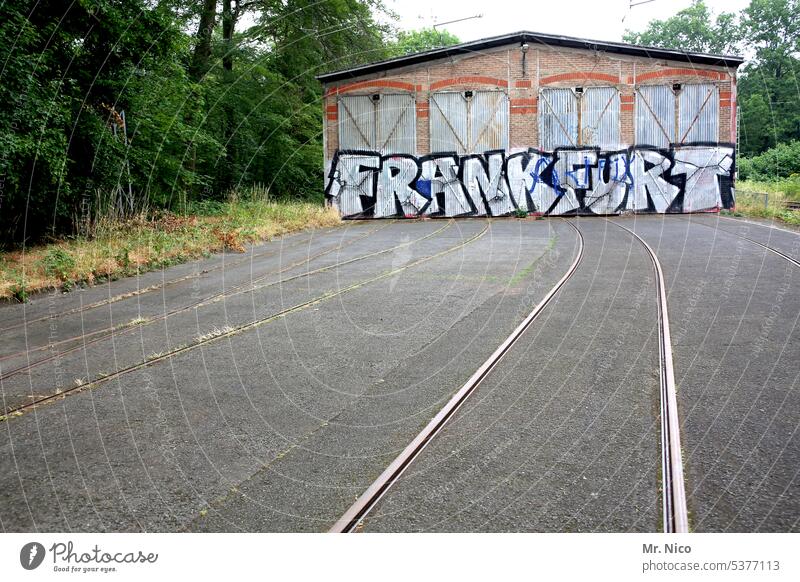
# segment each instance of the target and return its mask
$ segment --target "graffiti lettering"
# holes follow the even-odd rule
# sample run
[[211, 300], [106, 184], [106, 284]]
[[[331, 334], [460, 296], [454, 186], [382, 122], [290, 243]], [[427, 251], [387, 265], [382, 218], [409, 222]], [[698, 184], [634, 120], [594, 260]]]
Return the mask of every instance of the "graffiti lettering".
[[567, 148], [546, 152], [530, 149], [509, 154], [503, 151], [464, 155], [441, 153], [418, 157], [407, 155], [386, 155], [365, 151], [338, 151], [330, 165], [325, 192], [326, 199], [344, 217], [501, 216], [520, 211], [548, 215], [593, 214], [612, 214], [624, 211], [651, 213], [713, 211], [734, 206], [733, 175], [735, 164], [734, 148], [728, 144], [691, 144], [662, 149], [633, 147], [618, 151], [602, 151], [596, 148]]

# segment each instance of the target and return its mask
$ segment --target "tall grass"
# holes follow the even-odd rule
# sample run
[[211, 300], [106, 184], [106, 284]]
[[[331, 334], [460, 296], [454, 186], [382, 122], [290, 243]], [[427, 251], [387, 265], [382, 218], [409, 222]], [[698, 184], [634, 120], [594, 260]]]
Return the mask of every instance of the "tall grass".
[[187, 213], [149, 212], [139, 209], [128, 217], [116, 217], [113, 212], [98, 213], [86, 221], [86, 229], [78, 235], [49, 244], [0, 253], [0, 298], [14, 298], [24, 301], [30, 292], [55, 288], [68, 290], [77, 285], [90, 285], [98, 282], [164, 267], [225, 250], [243, 252], [247, 245], [299, 230], [334, 226], [340, 223], [339, 213], [321, 204], [271, 200], [267, 188], [256, 186], [229, 194], [227, 202], [210, 202], [188, 206]]
[[800, 212], [787, 209], [785, 205], [786, 201], [800, 200], [800, 180], [789, 179], [765, 182], [745, 180], [737, 182], [736, 189], [736, 207], [735, 214], [740, 215], [782, 220], [790, 224], [800, 224]]

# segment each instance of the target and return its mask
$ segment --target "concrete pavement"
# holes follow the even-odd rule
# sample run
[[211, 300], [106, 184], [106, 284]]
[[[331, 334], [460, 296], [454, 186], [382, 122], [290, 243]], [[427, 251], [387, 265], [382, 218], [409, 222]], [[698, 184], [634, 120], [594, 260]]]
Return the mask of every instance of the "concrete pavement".
[[[23, 369], [0, 380], [3, 409], [81, 382], [98, 381], [91, 388], [0, 422], [0, 526], [5, 531], [322, 531], [328, 528], [513, 329], [567, 269], [577, 248], [575, 232], [560, 220], [364, 221], [316, 233], [303, 233], [233, 256], [218, 257], [65, 295], [40, 296], [30, 305], [1, 307], [0, 376]], [[660, 471], [656, 308], [652, 266], [640, 243], [605, 219], [576, 219], [588, 243], [582, 265], [531, 329], [366, 520], [366, 531], [654, 531], [660, 527]], [[700, 531], [797, 531], [800, 514], [797, 492], [799, 396], [797, 267], [739, 236], [747, 236], [797, 258], [800, 236], [711, 216], [613, 218], [644, 237], [659, 255], [667, 282], [692, 527]], [[89, 343], [108, 328], [143, 319]], [[52, 358], [25, 370], [45, 354]]]

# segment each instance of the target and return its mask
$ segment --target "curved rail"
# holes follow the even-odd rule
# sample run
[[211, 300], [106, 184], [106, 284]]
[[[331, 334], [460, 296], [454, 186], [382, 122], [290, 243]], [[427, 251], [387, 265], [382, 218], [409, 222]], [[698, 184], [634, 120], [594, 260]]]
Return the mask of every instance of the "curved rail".
[[[427, 257], [423, 257], [399, 267], [392, 269], [333, 292], [329, 292], [232, 329], [209, 338], [199, 339], [192, 344], [178, 347], [168, 352], [83, 384], [56, 393], [52, 393], [27, 403], [9, 409], [0, 416], [0, 421], [19, 416], [36, 407], [85, 390], [119, 377], [216, 341], [233, 336], [276, 320], [289, 314], [323, 302], [360, 288], [368, 284], [385, 279], [410, 268], [448, 254], [466, 246], [485, 235], [491, 223], [487, 222], [484, 228], [466, 240], [444, 250]], [[447, 225], [422, 238], [404, 243], [398, 246], [406, 246], [427, 238], [449, 226], [451, 220]], [[388, 251], [380, 251], [372, 255], [384, 253]]]
[[559, 290], [574, 273], [582, 259], [584, 246], [583, 236], [578, 228], [568, 220], [566, 222], [577, 232], [579, 244], [577, 255], [567, 271], [534, 308], [523, 321], [478, 369], [426, 426], [394, 460], [330, 529], [334, 533], [345, 533], [352, 532], [429, 443], [442, 429], [455, 413], [530, 326]]
[[[270, 248], [265, 251], [231, 260], [212, 266], [197, 273], [192, 273], [184, 276], [154, 284], [144, 288], [114, 296], [91, 303], [71, 308], [56, 314], [48, 314], [1, 327], [0, 332], [5, 332], [39, 322], [87, 312], [97, 308], [102, 307], [166, 288], [216, 271], [220, 269], [232, 268], [245, 262], [268, 257], [279, 254], [288, 249], [294, 248], [310, 242], [312, 238], [297, 241], [293, 240], [286, 246], [282, 245], [279, 249]], [[18, 354], [13, 354], [0, 357], [1, 361], [17, 355]], [[292, 234], [284, 237], [284, 241], [289, 237], [293, 238], [297, 235]], [[71, 338], [58, 343], [63, 343], [74, 339]], [[316, 233], [312, 232], [312, 237]], [[299, 235], [303, 233], [295, 233]]]
[[[800, 266], [800, 261], [799, 261], [784, 253], [774, 248], [746, 236], [734, 232], [701, 222], [696, 222], [689, 220], [689, 224], [696, 224], [710, 228], [716, 231], [721, 231], [734, 236], [741, 238], [759, 246], [783, 258], [799, 268]], [[786, 232], [792, 232], [765, 225], [759, 225]], [[740, 221], [749, 224], [759, 224], [749, 221]]]
[[662, 469], [663, 486], [662, 499], [664, 530], [668, 533], [685, 533], [689, 531], [686, 497], [676, 393], [666, 291], [662, 269], [655, 253], [645, 240], [628, 228], [609, 220], [610, 223], [628, 232], [641, 243], [651, 258], [655, 270], [658, 308], [660, 372], [661, 431]]
[[172, 316], [238, 295], [290, 282], [294, 280], [323, 272], [405, 247], [431, 237], [452, 225], [452, 221], [448, 221], [445, 225], [425, 236], [384, 249], [372, 252], [340, 262], [308, 271], [272, 282], [260, 285], [255, 284], [272, 275], [280, 274], [327, 254], [339, 250], [380, 230], [386, 226], [371, 230], [344, 245], [331, 248], [289, 265], [279, 270], [266, 273], [253, 280], [247, 285], [239, 285], [228, 291], [222, 291], [196, 301], [182, 307], [176, 308], [156, 317], [149, 318], [143, 323], [135, 326], [106, 328], [75, 337], [62, 340], [56, 344], [48, 344], [28, 351], [4, 356], [1, 360], [50, 349], [55, 345], [77, 341], [83, 339], [82, 343], [10, 370], [4, 371], [0, 376], [0, 381], [28, 371], [38, 366], [77, 351], [83, 350], [88, 346], [111, 337], [117, 337], [132, 332], [152, 323], [164, 320]]

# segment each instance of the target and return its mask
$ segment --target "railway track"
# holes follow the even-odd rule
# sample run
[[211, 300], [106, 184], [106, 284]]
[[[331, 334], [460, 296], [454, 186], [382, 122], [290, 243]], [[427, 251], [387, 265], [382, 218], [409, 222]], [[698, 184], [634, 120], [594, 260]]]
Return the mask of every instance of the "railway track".
[[[5, 332], [27, 326], [31, 324], [86, 312], [125, 300], [145, 295], [149, 293], [165, 289], [177, 284], [226, 268], [232, 268], [246, 262], [275, 255], [310, 242], [311, 238], [291, 242], [287, 246], [281, 245], [280, 249], [270, 249], [260, 253], [239, 258], [229, 262], [227, 261], [199, 272], [187, 275], [159, 283], [134, 291], [114, 296], [88, 304], [75, 307], [54, 315], [49, 314], [29, 319], [13, 324], [0, 327], [0, 332]], [[15, 354], [0, 357], [0, 361], [16, 356]]]
[[[421, 258], [399, 267], [390, 269], [375, 276], [357, 282], [334, 292], [329, 292], [271, 314], [212, 337], [199, 339], [192, 344], [178, 347], [158, 356], [124, 368], [100, 378], [59, 392], [51, 393], [24, 404], [9, 408], [0, 416], [0, 420], [6, 420], [12, 417], [17, 417], [37, 407], [95, 387], [109, 381], [214, 342], [240, 334], [309, 307], [340, 296], [369, 284], [385, 279], [415, 266], [449, 254], [468, 245], [484, 236], [491, 226], [489, 222], [480, 231], [466, 240], [430, 256]], [[454, 221], [449, 221], [446, 225], [423, 237], [367, 255], [374, 256], [422, 241], [452, 225]], [[344, 264], [365, 258], [365, 256], [356, 258], [326, 268], [336, 268]]]
[[38, 366], [86, 348], [91, 345], [112, 337], [117, 337], [140, 330], [144, 326], [167, 319], [172, 316], [242, 294], [290, 282], [297, 279], [324, 272], [352, 263], [383, 254], [411, 245], [431, 237], [450, 227], [454, 222], [448, 221], [442, 227], [420, 238], [393, 246], [389, 248], [369, 253], [341, 262], [309, 271], [262, 285], [256, 284], [272, 275], [280, 274], [320, 257], [348, 246], [388, 226], [388, 224], [369, 231], [344, 245], [340, 245], [294, 263], [282, 269], [264, 274], [244, 285], [236, 286], [232, 290], [216, 293], [182, 307], [174, 309], [135, 326], [121, 328], [111, 327], [91, 332], [25, 351], [5, 356], [0, 361], [51, 349], [57, 345], [79, 341], [80, 344], [57, 352], [0, 374], [0, 381], [6, 380], [19, 374], [27, 372]]
[[[690, 221], [691, 224], [698, 224], [705, 227], [724, 232], [748, 241], [786, 260], [796, 266], [800, 268], [800, 262], [785, 253], [751, 238], [728, 230], [719, 228], [720, 227], [700, 222]], [[756, 224], [758, 223], [753, 223], [747, 222], [747, 224]]]
[[575, 230], [578, 237], [579, 247], [575, 258], [567, 271], [509, 336], [478, 369], [424, 428], [367, 489], [329, 530], [335, 533], [346, 533], [354, 531], [371, 510], [431, 441], [444, 427], [457, 411], [537, 318], [576, 270], [582, 259], [584, 246], [582, 233], [570, 220], [565, 221]]
[[662, 508], [664, 529], [665, 533], [687, 533], [689, 529], [685, 484], [676, 393], [665, 281], [658, 258], [647, 242], [632, 230], [613, 221], [608, 221], [616, 226], [628, 232], [644, 247], [652, 261], [656, 278], [659, 334], [660, 383], [661, 448], [662, 454]]
[[[578, 237], [579, 247], [573, 262], [565, 273], [511, 334], [477, 370], [415, 438], [404, 449], [329, 530], [333, 533], [347, 533], [355, 531], [374, 507], [434, 438], [438, 435], [458, 410], [527, 330], [576, 271], [582, 260], [584, 248], [583, 234], [576, 225], [567, 219], [567, 224], [574, 228]], [[652, 261], [655, 273], [658, 308], [662, 469], [663, 481], [662, 500], [664, 532], [689, 532], [685, 490], [669, 325], [664, 277], [656, 255], [646, 242], [632, 231], [610, 221], [620, 228], [629, 232], [645, 249]]]
[[[279, 275], [313, 260], [342, 249], [386, 227], [391, 223], [387, 223], [364, 233], [347, 242], [302, 259], [280, 269], [271, 271], [249, 281], [250, 288], [245, 285], [234, 286], [232, 290], [214, 293], [184, 306], [162, 314], [158, 317], [148, 318], [144, 325], [161, 321], [172, 315], [182, 312], [226, 296], [230, 296], [249, 291], [259, 282], [272, 275]], [[54, 316], [48, 315], [28, 320], [0, 330], [7, 331], [39, 322], [57, 319], [70, 315], [82, 314], [92, 310], [128, 299], [138, 298], [145, 294], [165, 288], [170, 285], [180, 283], [195, 278], [197, 273], [169, 281], [164, 284], [153, 285], [135, 293], [118, 295], [108, 300], [99, 301], [80, 308], [71, 309]], [[52, 350], [54, 347], [92, 338], [90, 344], [115, 334], [123, 334], [126, 330], [124, 325], [107, 327], [57, 341], [11, 354], [0, 355], [0, 362], [47, 350]], [[266, 253], [242, 259], [204, 271], [200, 274], [206, 274], [223, 267], [233, 267], [247, 260], [276, 254], [276, 250]], [[310, 241], [306, 240], [293, 245], [288, 248], [294, 248]], [[0, 380], [6, 379], [5, 373], [0, 373]], [[40, 360], [45, 363], [53, 358]], [[67, 350], [58, 354], [71, 353]], [[95, 339], [99, 335], [103, 337]]]
[[744, 223], [757, 226], [762, 228], [766, 228], [795, 235], [797, 236], [800, 235], [800, 231], [796, 230], [792, 230], [775, 226], [771, 224], [767, 224], [744, 219], [740, 218], [733, 218], [721, 215], [717, 215], [718, 218], [722, 220], [739, 223], [739, 224]]

